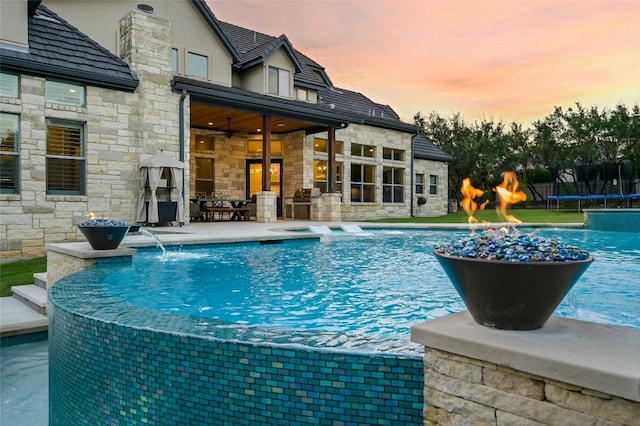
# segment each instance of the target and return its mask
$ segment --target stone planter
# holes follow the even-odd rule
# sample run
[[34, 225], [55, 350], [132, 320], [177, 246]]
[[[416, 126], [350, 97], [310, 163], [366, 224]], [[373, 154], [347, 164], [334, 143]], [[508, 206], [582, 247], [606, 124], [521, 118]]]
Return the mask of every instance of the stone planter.
[[78, 227], [94, 250], [108, 250], [117, 248], [120, 244], [129, 230], [130, 226], [85, 226], [79, 225]]
[[552, 314], [565, 296], [593, 261], [591, 257], [585, 260], [557, 262], [521, 262], [499, 261], [451, 256], [433, 252], [464, 302], [471, 315], [478, 324], [499, 329], [516, 330], [531, 330], [541, 328]]

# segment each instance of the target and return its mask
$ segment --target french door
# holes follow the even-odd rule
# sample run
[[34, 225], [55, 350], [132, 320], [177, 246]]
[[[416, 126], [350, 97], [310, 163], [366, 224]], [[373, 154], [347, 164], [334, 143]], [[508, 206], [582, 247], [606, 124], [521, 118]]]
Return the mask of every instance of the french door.
[[[247, 188], [247, 198], [251, 198], [255, 193], [263, 190], [262, 185], [262, 160], [258, 159], [254, 159], [250, 160], [247, 160], [246, 171], [248, 185]], [[270, 169], [268, 172], [270, 176], [270, 186], [269, 190], [276, 193], [277, 199], [277, 216], [280, 217], [282, 216], [282, 170], [282, 159], [272, 159]]]

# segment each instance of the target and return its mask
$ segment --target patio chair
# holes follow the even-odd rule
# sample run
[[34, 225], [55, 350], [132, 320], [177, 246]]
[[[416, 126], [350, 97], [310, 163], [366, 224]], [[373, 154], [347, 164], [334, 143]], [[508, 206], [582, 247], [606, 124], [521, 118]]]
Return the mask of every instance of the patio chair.
[[200, 208], [200, 206], [199, 202], [191, 202], [190, 205], [190, 220], [194, 222], [197, 221], [202, 221], [204, 220], [203, 213]]
[[218, 215], [220, 220], [222, 220], [224, 213], [228, 213], [230, 219], [230, 217], [233, 212], [233, 209], [229, 207], [225, 207], [223, 202], [221, 193], [212, 193], [212, 201], [207, 203], [207, 209], [210, 216], [208, 220], [212, 221], [216, 212]]

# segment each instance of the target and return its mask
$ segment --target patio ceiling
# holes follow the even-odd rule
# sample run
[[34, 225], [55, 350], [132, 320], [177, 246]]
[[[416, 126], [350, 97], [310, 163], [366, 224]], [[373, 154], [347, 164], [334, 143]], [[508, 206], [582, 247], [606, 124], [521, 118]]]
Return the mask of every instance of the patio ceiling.
[[[256, 113], [225, 108], [205, 104], [193, 103], [191, 106], [191, 127], [214, 130], [224, 132], [229, 128], [234, 135], [239, 135], [260, 134], [263, 126], [263, 116]], [[305, 130], [318, 130], [318, 126], [315, 124], [293, 119], [279, 117], [271, 115], [271, 134], [286, 133]]]

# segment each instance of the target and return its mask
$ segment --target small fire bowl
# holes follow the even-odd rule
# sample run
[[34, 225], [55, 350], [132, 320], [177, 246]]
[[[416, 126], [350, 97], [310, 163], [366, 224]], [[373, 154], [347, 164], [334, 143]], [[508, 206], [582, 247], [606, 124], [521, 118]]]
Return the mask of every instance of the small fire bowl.
[[108, 250], [117, 248], [120, 244], [129, 230], [129, 226], [79, 226], [78, 227], [94, 250]]
[[498, 261], [449, 256], [433, 252], [476, 322], [481, 325], [498, 329], [515, 330], [530, 330], [542, 328], [562, 300], [593, 261], [592, 256], [585, 260], [558, 262], [520, 262]]

